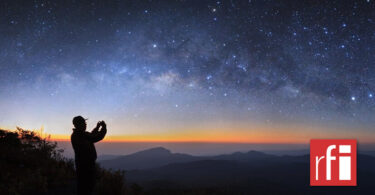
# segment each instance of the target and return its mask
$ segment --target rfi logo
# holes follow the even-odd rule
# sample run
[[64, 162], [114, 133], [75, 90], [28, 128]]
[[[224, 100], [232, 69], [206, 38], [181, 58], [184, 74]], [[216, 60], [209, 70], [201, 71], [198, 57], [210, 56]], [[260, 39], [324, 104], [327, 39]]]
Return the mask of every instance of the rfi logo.
[[312, 139], [310, 142], [310, 186], [356, 186], [357, 184], [356, 172], [357, 154], [357, 147], [356, 140], [350, 139]]

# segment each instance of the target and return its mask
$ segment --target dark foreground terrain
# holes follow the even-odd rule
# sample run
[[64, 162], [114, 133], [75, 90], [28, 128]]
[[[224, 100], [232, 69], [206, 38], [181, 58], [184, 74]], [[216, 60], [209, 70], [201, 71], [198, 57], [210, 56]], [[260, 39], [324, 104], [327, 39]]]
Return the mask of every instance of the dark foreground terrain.
[[[62, 151], [58, 149], [56, 143], [49, 141], [48, 137], [41, 137], [37, 132], [25, 130], [18, 127], [16, 131], [0, 130], [0, 194], [3, 195], [31, 195], [29, 194], [57, 195], [76, 194], [76, 178], [73, 160], [62, 157]], [[137, 194], [139, 189], [127, 188], [124, 181], [124, 173], [121, 171], [111, 171], [97, 167], [97, 184], [95, 188], [95, 194]]]
[[[208, 156], [196, 156], [173, 153], [164, 148], [158, 147], [124, 156], [105, 156], [107, 160], [100, 161], [101, 167], [98, 167], [97, 182], [95, 189], [95, 194], [126, 194], [130, 195], [147, 194], [161, 194], [165, 195], [192, 194], [204, 195], [209, 194], [350, 194], [375, 194], [374, 186], [375, 176], [375, 157], [371, 155], [358, 155], [358, 187], [309, 187], [309, 155], [291, 156], [277, 156], [254, 151], [244, 153], [238, 152], [226, 155]], [[0, 194], [75, 194], [76, 179], [73, 160], [64, 158], [56, 143], [51, 142], [46, 138], [41, 138], [37, 133], [20, 129], [13, 131], [0, 130]]]
[[255, 151], [244, 153], [239, 152], [227, 155], [201, 157], [184, 154], [175, 154], [164, 148], [155, 148], [124, 156], [120, 156], [114, 159], [101, 161], [101, 165], [107, 168], [127, 170], [126, 177], [128, 183], [136, 183], [143, 188], [143, 192], [150, 194], [331, 194], [335, 193], [348, 194], [374, 194], [375, 192], [373, 185], [375, 181], [375, 157], [368, 155], [358, 155], [358, 187], [309, 187], [309, 155], [293, 156], [279, 156], [271, 155]]

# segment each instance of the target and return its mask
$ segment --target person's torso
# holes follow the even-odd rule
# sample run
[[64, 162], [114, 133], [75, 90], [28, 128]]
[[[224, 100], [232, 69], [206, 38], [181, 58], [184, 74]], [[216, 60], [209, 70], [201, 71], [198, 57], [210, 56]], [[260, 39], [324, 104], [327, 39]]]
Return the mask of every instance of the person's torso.
[[75, 159], [76, 163], [89, 163], [96, 160], [97, 156], [96, 151], [94, 144], [94, 143], [89, 140], [89, 132], [76, 132], [74, 131], [71, 136], [71, 141], [75, 154]]

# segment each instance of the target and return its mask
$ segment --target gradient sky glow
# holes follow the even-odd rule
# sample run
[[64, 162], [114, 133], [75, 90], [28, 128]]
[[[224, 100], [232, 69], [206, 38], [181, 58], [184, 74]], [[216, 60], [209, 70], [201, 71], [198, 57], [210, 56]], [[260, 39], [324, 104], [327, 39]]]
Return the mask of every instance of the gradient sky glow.
[[375, 1], [309, 1], [305, 0], [285, 1], [130, 1], [35, 1], [1, 1], [0, 11], [0, 127], [13, 129], [17, 126], [38, 130], [41, 126], [56, 139], [68, 139], [71, 132], [73, 116], [80, 115], [89, 118], [89, 128], [93, 128], [98, 120], [106, 120], [109, 129], [107, 141], [175, 141], [265, 143], [306, 143], [312, 138], [354, 138], [365, 143], [375, 143], [375, 137], [375, 10]]

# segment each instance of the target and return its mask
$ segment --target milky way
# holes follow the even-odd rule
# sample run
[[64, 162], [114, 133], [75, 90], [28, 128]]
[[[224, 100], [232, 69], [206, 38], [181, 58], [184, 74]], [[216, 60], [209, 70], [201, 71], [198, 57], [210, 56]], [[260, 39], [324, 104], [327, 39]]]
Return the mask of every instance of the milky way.
[[121, 133], [121, 120], [135, 128], [140, 121], [147, 121], [149, 126], [141, 126], [144, 130], [152, 126], [180, 129], [188, 124], [199, 124], [205, 121], [256, 121], [262, 123], [278, 123], [327, 124], [370, 128], [374, 123], [375, 104], [375, 4], [373, 0], [349, 1], [251, 1], [66, 1], [62, 2], [30, 1], [2, 1], [0, 9], [0, 88], [1, 124], [6, 126], [23, 125], [29, 126], [48, 125], [60, 133], [64, 132], [57, 125], [77, 114], [83, 113], [92, 117], [103, 117], [117, 122], [117, 133]]

